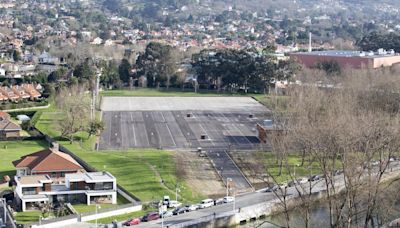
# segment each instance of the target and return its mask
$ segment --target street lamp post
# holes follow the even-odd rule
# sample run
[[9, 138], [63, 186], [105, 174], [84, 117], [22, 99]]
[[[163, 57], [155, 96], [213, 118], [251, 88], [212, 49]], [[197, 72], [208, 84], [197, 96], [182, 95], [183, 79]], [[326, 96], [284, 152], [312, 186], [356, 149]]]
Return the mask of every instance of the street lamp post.
[[164, 228], [164, 216], [163, 209], [164, 205], [161, 203], [160, 202], [161, 210], [161, 222], [162, 228]]
[[95, 213], [96, 217], [95, 222], [95, 227], [97, 228], [98, 227], [98, 223], [97, 218], [98, 208], [101, 208], [96, 202], [95, 207]]
[[231, 178], [227, 178], [226, 183], [226, 195], [228, 198], [229, 194], [229, 182], [233, 181], [232, 180]]

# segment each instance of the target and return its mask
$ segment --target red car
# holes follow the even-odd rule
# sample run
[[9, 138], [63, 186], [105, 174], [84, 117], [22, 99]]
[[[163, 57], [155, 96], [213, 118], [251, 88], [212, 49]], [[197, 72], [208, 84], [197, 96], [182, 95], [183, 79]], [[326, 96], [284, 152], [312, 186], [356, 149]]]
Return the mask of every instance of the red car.
[[134, 218], [132, 219], [131, 219], [127, 221], [124, 223], [122, 224], [125, 226], [129, 226], [136, 225], [140, 224], [141, 220], [140, 218]]
[[157, 212], [151, 212], [142, 217], [141, 221], [144, 222], [146, 222], [159, 219], [159, 213]]

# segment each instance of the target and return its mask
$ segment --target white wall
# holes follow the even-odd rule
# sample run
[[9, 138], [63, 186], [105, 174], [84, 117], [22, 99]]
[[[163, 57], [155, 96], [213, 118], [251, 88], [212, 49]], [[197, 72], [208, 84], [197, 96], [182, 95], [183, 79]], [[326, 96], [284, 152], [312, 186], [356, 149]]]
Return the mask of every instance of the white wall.
[[[142, 205], [137, 205], [139, 206], [135, 206], [114, 210], [105, 212], [101, 212], [96, 215], [96, 214], [84, 216], [82, 216], [81, 221], [84, 222], [95, 220], [96, 218], [99, 219], [129, 213], [138, 211], [142, 210]], [[74, 225], [72, 224], [78, 223], [78, 218], [76, 217], [77, 218], [72, 218], [67, 220], [59, 221], [52, 223], [39, 226], [40, 225], [33, 225], [30, 227], [35, 228], [57, 228], [63, 226]]]

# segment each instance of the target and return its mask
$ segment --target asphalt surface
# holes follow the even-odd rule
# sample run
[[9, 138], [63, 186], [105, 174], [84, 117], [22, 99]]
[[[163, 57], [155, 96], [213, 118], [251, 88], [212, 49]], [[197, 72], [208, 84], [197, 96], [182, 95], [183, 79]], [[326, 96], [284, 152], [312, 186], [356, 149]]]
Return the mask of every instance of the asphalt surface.
[[[231, 203], [210, 207], [212, 208], [203, 209], [171, 217], [164, 219], [164, 225], [167, 224], [170, 228], [175, 227], [185, 227], [185, 223], [207, 218], [211, 219], [214, 214], [219, 215], [223, 215], [229, 212], [236, 213], [241, 212], [239, 208], [243, 208], [259, 204], [270, 204], [274, 202], [279, 202], [278, 195], [286, 194], [290, 198], [294, 198], [299, 197], [298, 190], [304, 194], [309, 194], [310, 190], [310, 182], [301, 185], [303, 187], [289, 187], [281, 191], [276, 191], [277, 194], [270, 192], [265, 192], [265, 188], [255, 192], [243, 194], [236, 197], [235, 204]], [[311, 182], [312, 189], [311, 192], [315, 194], [326, 190], [325, 182], [322, 178], [321, 180]], [[141, 224], [136, 227], [148, 227], [150, 228], [161, 227], [161, 219]], [[344, 179], [344, 175], [337, 175], [334, 182], [337, 190], [345, 187]], [[387, 175], [399, 174], [400, 166], [400, 162], [392, 162], [389, 169], [393, 171], [386, 174]], [[377, 172], [378, 168], [375, 169]]]
[[226, 186], [229, 177], [230, 179], [229, 184], [229, 188], [230, 194], [234, 194], [251, 191], [252, 187], [248, 181], [240, 170], [225, 150], [207, 150], [207, 155], [211, 160], [216, 170], [225, 184]]
[[105, 128], [100, 137], [99, 150], [115, 150], [131, 148], [162, 148], [166, 149], [187, 148], [196, 148], [201, 147], [207, 149], [223, 149], [255, 149], [260, 143], [257, 137], [256, 124], [266, 118], [266, 113], [250, 113], [255, 116], [249, 119], [249, 115], [246, 111], [240, 112], [191, 111], [121, 111], [115, 112], [111, 111], [103, 112], [103, 120], [105, 124]]

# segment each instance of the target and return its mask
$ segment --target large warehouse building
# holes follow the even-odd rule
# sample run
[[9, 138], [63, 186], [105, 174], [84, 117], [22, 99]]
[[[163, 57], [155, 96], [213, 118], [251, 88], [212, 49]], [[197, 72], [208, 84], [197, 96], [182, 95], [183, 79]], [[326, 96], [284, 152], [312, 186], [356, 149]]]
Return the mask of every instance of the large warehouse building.
[[291, 53], [290, 56], [301, 64], [309, 68], [316, 66], [317, 63], [322, 62], [334, 61], [338, 63], [341, 68], [354, 68], [358, 69], [367, 68], [371, 68], [375, 69], [383, 66], [385, 67], [400, 63], [400, 55], [396, 53], [392, 50], [388, 51], [380, 49], [376, 52], [344, 51], [335, 50], [323, 51], [301, 52], [295, 53]]

